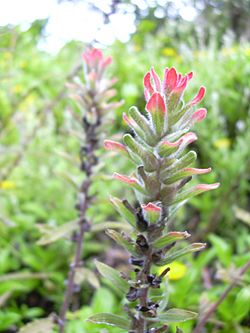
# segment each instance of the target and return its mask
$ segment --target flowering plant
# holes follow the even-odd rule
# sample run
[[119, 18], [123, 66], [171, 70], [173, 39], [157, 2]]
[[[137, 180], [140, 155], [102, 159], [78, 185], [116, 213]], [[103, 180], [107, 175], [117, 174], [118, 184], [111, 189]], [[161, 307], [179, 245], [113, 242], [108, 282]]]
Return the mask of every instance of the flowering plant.
[[76, 102], [82, 114], [83, 140], [80, 151], [80, 158], [81, 162], [80, 169], [85, 175], [83, 180], [79, 187], [78, 199], [76, 205], [78, 212], [79, 218], [77, 222], [77, 230], [73, 238], [76, 242], [75, 255], [73, 261], [70, 265], [64, 299], [59, 316], [57, 320], [59, 327], [59, 333], [65, 332], [66, 314], [70, 306], [73, 293], [77, 289], [75, 276], [78, 269], [82, 269], [82, 264], [81, 257], [83, 245], [84, 235], [91, 227], [86, 215], [88, 209], [92, 201], [92, 197], [90, 193], [93, 181], [93, 177], [96, 173], [96, 166], [99, 162], [95, 152], [100, 148], [101, 136], [103, 132], [104, 121], [106, 113], [119, 107], [120, 103], [113, 103], [109, 101], [116, 93], [112, 87], [116, 80], [114, 79], [111, 80], [106, 78], [105, 73], [106, 68], [112, 61], [111, 57], [105, 58], [102, 52], [98, 49], [93, 48], [86, 51], [83, 55], [85, 80], [83, 81], [78, 78], [76, 78], [74, 83], [68, 84], [72, 92], [71, 96]]
[[131, 226], [130, 234], [120, 233], [114, 230], [107, 230], [108, 235], [127, 250], [131, 255], [130, 262], [134, 267], [129, 275], [121, 273], [102, 263], [97, 262], [97, 267], [100, 273], [111, 281], [126, 294], [127, 303], [125, 309], [130, 319], [106, 313], [94, 314], [88, 321], [119, 327], [132, 333], [154, 333], [167, 332], [169, 322], [180, 322], [195, 318], [196, 314], [190, 311], [179, 309], [167, 309], [166, 292], [163, 278], [171, 270], [167, 267], [159, 274], [154, 274], [154, 266], [165, 266], [180, 257], [189, 253], [200, 251], [205, 247], [205, 243], [194, 243], [183, 247], [177, 246], [180, 241], [187, 239], [190, 235], [187, 231], [182, 232], [169, 230], [168, 223], [177, 209], [190, 198], [203, 192], [217, 188], [220, 183], [210, 184], [200, 184], [184, 189], [193, 176], [210, 172], [212, 168], [202, 169], [193, 168], [192, 165], [195, 161], [197, 156], [193, 150], [186, 152], [187, 146], [197, 139], [196, 135], [189, 131], [191, 127], [205, 118], [207, 111], [203, 108], [195, 109], [196, 105], [204, 98], [205, 88], [201, 87], [197, 95], [190, 101], [185, 103], [183, 99], [184, 92], [193, 75], [192, 71], [184, 76], [176, 72], [175, 68], [165, 68], [163, 82], [153, 68], [144, 76], [144, 93], [146, 101], [145, 113], [140, 111], [134, 106], [123, 117], [128, 126], [132, 129], [133, 134], [125, 134], [121, 143], [106, 139], [104, 143], [106, 149], [116, 151], [134, 162], [137, 169], [129, 176], [115, 173], [114, 178], [133, 189], [139, 204], [134, 207], [125, 199], [111, 198], [111, 202], [120, 214]]

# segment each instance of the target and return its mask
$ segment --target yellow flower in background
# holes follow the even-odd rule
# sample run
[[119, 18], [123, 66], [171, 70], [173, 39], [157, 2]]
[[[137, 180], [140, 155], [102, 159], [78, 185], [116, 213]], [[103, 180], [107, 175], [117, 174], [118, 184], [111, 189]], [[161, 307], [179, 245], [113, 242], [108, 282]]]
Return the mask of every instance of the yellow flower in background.
[[12, 53], [8, 51], [4, 52], [3, 56], [4, 60], [10, 60], [12, 57]]
[[22, 85], [18, 84], [13, 87], [13, 91], [14, 93], [18, 93], [22, 92], [23, 88]]
[[0, 189], [7, 190], [15, 189], [16, 188], [16, 184], [14, 182], [10, 181], [3, 181], [1, 182], [0, 183]]
[[159, 271], [160, 275], [168, 266], [170, 268], [170, 272], [168, 274], [169, 279], [172, 280], [178, 280], [182, 278], [186, 275], [187, 271], [187, 266], [180, 262], [176, 261], [160, 268]]
[[231, 145], [231, 140], [228, 138], [222, 138], [217, 140], [216, 140], [213, 144], [215, 148], [222, 149], [229, 148]]
[[168, 47], [165, 48], [164, 47], [162, 51], [163, 55], [170, 57], [173, 57], [177, 55], [177, 53], [175, 49]]
[[248, 48], [244, 50], [244, 52], [246, 56], [250, 56], [250, 48]]

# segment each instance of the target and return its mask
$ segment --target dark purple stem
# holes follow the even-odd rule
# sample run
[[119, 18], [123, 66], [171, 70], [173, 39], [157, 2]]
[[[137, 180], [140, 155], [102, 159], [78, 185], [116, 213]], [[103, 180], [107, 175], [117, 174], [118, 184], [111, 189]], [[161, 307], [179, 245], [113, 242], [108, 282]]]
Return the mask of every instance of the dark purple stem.
[[79, 194], [79, 201], [77, 204], [77, 208], [79, 211], [79, 229], [77, 234], [76, 243], [76, 249], [75, 256], [73, 261], [70, 265], [67, 281], [67, 285], [64, 296], [64, 301], [61, 308], [60, 315], [58, 319], [59, 333], [64, 333], [65, 329], [66, 319], [66, 314], [70, 306], [72, 300], [72, 296], [74, 291], [74, 280], [77, 268], [81, 267], [81, 257], [83, 246], [84, 236], [85, 232], [89, 230], [89, 225], [86, 219], [86, 212], [89, 206], [91, 199], [89, 195], [89, 190], [92, 182], [91, 177], [93, 174], [93, 168], [97, 163], [97, 159], [95, 155], [95, 151], [98, 145], [96, 130], [100, 124], [99, 120], [94, 124], [89, 124], [84, 118], [83, 125], [86, 136], [86, 146], [81, 149], [81, 153], [82, 161], [81, 169], [86, 173], [86, 179], [82, 183], [80, 187]]

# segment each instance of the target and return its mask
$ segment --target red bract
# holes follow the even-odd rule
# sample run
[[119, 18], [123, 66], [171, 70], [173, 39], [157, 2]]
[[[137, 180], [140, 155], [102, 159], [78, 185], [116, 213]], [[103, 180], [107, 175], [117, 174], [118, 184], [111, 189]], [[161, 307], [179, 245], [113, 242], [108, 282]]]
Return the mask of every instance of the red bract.
[[150, 113], [156, 112], [160, 112], [164, 114], [166, 113], [166, 106], [163, 98], [160, 93], [153, 93], [153, 94], [150, 98], [146, 106], [147, 111]]
[[211, 190], [216, 189], [220, 186], [220, 183], [215, 183], [213, 184], [200, 184], [195, 186], [195, 190], [207, 191]]
[[176, 147], [182, 145], [182, 144], [187, 145], [197, 140], [197, 137], [195, 133], [189, 132], [188, 132], [179, 139], [178, 140], [174, 142], [164, 141], [161, 143], [164, 145], [166, 145], [170, 147]]
[[131, 185], [133, 184], [137, 184], [137, 180], [134, 178], [119, 174], [120, 173], [114, 173], [113, 176], [114, 178], [123, 182]]
[[206, 89], [204, 89], [206, 88], [202, 86], [199, 90], [198, 94], [197, 94], [189, 104], [193, 106], [199, 103], [203, 98], [205, 94]]
[[100, 69], [103, 69], [109, 65], [112, 61], [112, 57], [108, 56], [110, 57], [105, 58], [101, 50], [95, 48], [85, 51], [82, 56], [85, 62], [90, 68], [95, 68], [100, 67]]
[[206, 117], [207, 111], [205, 108], [200, 108], [202, 109], [199, 109], [192, 115], [192, 119], [197, 122], [200, 122], [201, 121]]
[[155, 204], [150, 202], [151, 203], [146, 204], [142, 204], [141, 207], [142, 207], [144, 211], [151, 212], [161, 212], [161, 207], [160, 207]]
[[127, 152], [127, 151], [126, 147], [122, 144], [118, 142], [111, 140], [104, 140], [104, 147], [108, 150], [110, 150], [122, 152]]

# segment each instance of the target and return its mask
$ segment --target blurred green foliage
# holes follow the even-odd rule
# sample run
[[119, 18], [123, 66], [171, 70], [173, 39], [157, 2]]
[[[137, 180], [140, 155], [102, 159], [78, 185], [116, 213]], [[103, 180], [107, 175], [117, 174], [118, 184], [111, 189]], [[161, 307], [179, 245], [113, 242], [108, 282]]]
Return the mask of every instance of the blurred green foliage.
[[[74, 134], [80, 129], [74, 118], [74, 105], [70, 102], [65, 83], [71, 80], [79, 68], [82, 45], [76, 42], [68, 43], [57, 55], [50, 55], [38, 48], [45, 22], [35, 22], [26, 32], [17, 28], [6, 27], [0, 29], [2, 56], [0, 60], [0, 193], [1, 197], [0, 206], [0, 332], [13, 332], [34, 318], [45, 317], [59, 309], [64, 289], [64, 281], [74, 248], [69, 235], [56, 242], [43, 246], [36, 244], [41, 235], [37, 226], [56, 228], [76, 218], [75, 203], [76, 189], [74, 184], [79, 184], [81, 177], [78, 167], [79, 139]], [[124, 99], [124, 106], [114, 116], [107, 131], [109, 135], [126, 130], [122, 115], [132, 104], [144, 109], [142, 78], [152, 64], [159, 74], [165, 66], [174, 66], [181, 72], [194, 71], [195, 75], [185, 96], [188, 99], [195, 95], [200, 85], [206, 85], [207, 93], [203, 104], [208, 110], [207, 119], [195, 127], [199, 137], [194, 147], [199, 153], [198, 167], [213, 166], [213, 174], [201, 176], [203, 181], [211, 183], [219, 179], [221, 188], [191, 200], [187, 206], [179, 211], [174, 222], [174, 229], [190, 231], [196, 240], [208, 241], [208, 249], [195, 258], [189, 257], [184, 263], [187, 268], [187, 274], [169, 284], [170, 305], [195, 311], [201, 309], [217, 299], [230, 281], [230, 273], [250, 259], [250, 246], [249, 225], [235, 218], [234, 205], [247, 210], [249, 202], [249, 157], [250, 45], [244, 44], [219, 49], [212, 44], [203, 49], [191, 48], [192, 41], [185, 46], [170, 38], [164, 27], [156, 31], [154, 21], [146, 19], [140, 22], [136, 33], [128, 44], [116, 43], [106, 51], [113, 56], [112, 74], [119, 79], [117, 84], [118, 98]], [[108, 177], [116, 170], [129, 172], [131, 165], [121, 165], [119, 157], [111, 158], [105, 151], [100, 151], [101, 171], [93, 189], [96, 195], [94, 206], [89, 210], [89, 217], [101, 231], [88, 235], [84, 248], [84, 259], [88, 268], [93, 269], [93, 256], [120, 266], [125, 264], [124, 254], [115, 247], [111, 254], [109, 247], [115, 245], [103, 235], [104, 222], [119, 220], [108, 201], [108, 194], [125, 195], [124, 190]], [[91, 313], [104, 312], [120, 313], [122, 309], [120, 297], [110, 285], [96, 289], [85, 280], [79, 293], [80, 310], [69, 314], [68, 333], [100, 332], [100, 328], [84, 321]], [[235, 288], [222, 304], [208, 327], [208, 332], [217, 332], [215, 325], [221, 325], [221, 333], [249, 332], [250, 320], [249, 308], [250, 300], [249, 284], [250, 278], [248, 273], [239, 287]], [[193, 322], [188, 322], [179, 326], [187, 333], [192, 332]], [[102, 332], [119, 332], [119, 330], [103, 328]], [[219, 270], [221, 280], [215, 279]], [[126, 192], [128, 199], [131, 192]]]

